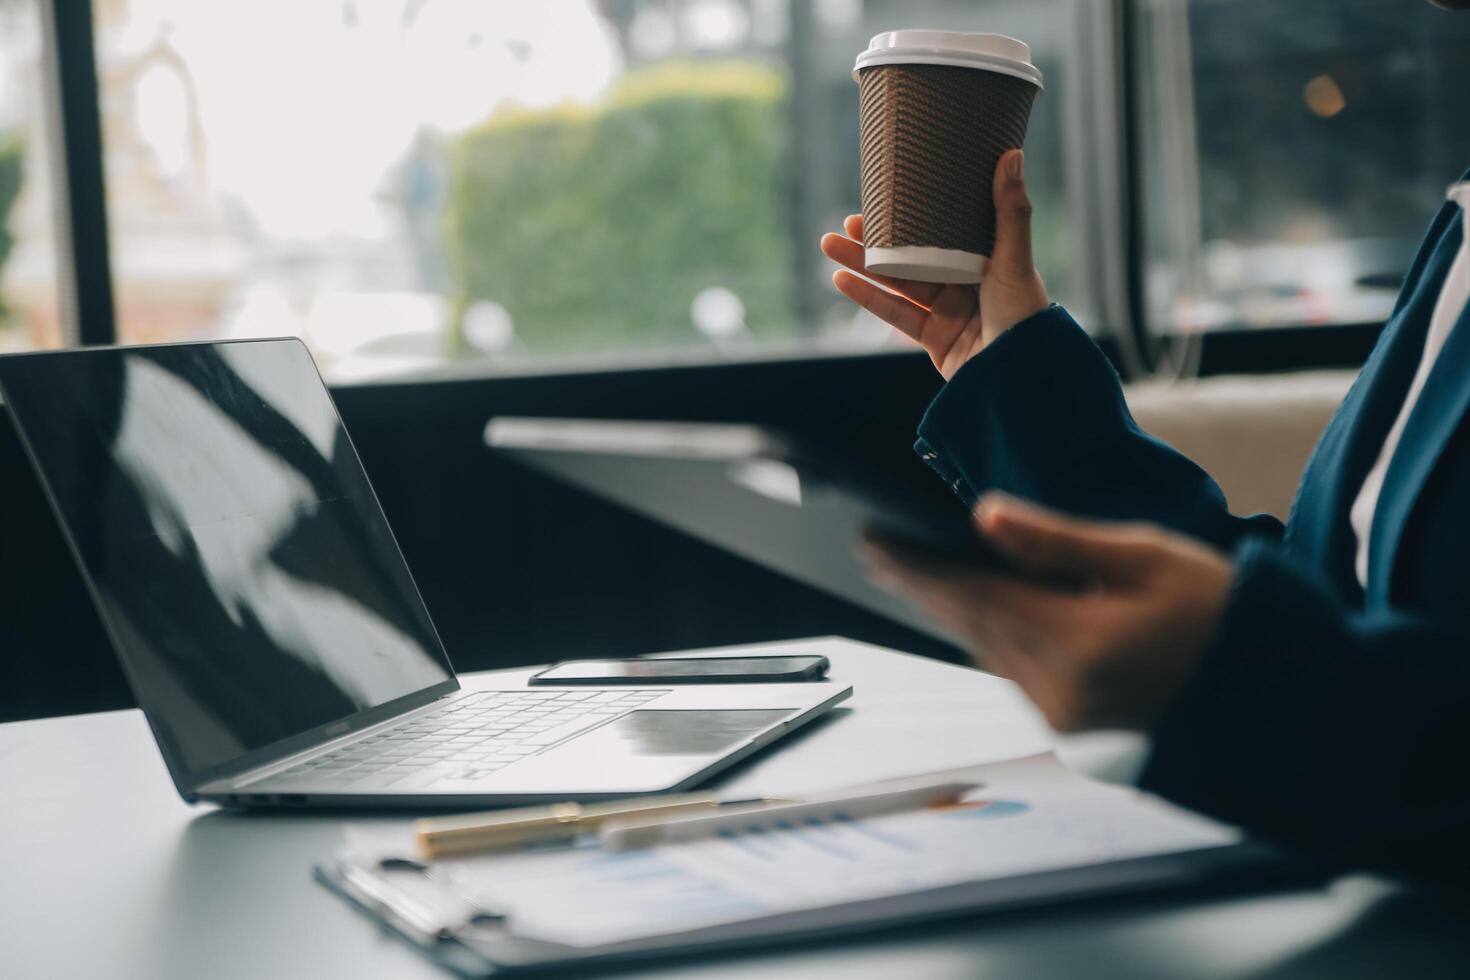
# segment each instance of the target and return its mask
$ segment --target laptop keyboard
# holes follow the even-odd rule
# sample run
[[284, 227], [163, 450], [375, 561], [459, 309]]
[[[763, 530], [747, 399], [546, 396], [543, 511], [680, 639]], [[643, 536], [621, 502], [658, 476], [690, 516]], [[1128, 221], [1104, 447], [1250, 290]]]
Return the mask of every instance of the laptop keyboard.
[[668, 690], [630, 689], [626, 691], [496, 691], [465, 695], [423, 714], [288, 769], [271, 780], [273, 789], [282, 782], [334, 789], [429, 789], [460, 788], [668, 694]]

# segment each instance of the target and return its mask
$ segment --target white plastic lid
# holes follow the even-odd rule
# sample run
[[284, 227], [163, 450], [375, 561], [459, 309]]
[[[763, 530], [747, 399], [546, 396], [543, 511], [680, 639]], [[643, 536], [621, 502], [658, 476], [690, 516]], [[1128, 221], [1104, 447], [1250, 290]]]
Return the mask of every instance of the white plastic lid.
[[858, 56], [853, 73], [855, 81], [861, 69], [883, 65], [908, 64], [956, 66], [988, 70], [1023, 79], [1043, 89], [1043, 75], [1031, 62], [1030, 45], [1011, 37], [998, 34], [951, 32], [932, 30], [899, 30], [880, 33], [872, 38], [867, 49]]

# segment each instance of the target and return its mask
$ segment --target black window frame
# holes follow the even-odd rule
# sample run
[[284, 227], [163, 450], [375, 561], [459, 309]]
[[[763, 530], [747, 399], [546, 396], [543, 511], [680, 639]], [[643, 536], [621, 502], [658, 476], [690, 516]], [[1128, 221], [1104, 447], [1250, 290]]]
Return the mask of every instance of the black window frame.
[[96, 70], [91, 0], [38, 0], [43, 27], [45, 91], [44, 110], [52, 117], [46, 121], [56, 182], [55, 199], [58, 287], [63, 337], [81, 346], [115, 343], [115, 312], [112, 288], [98, 85]]

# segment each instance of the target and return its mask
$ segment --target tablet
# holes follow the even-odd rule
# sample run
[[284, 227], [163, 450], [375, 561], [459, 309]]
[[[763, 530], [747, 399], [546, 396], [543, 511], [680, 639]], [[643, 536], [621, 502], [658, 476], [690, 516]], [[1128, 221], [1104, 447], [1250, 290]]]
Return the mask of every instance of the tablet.
[[743, 425], [502, 417], [487, 424], [484, 441], [495, 451], [754, 562], [952, 644], [961, 640], [905, 601], [872, 585], [855, 550], [860, 536], [871, 530], [943, 556], [1000, 569], [1006, 564], [975, 531], [969, 511], [957, 496], [922, 494], [860, 461], [766, 428]]

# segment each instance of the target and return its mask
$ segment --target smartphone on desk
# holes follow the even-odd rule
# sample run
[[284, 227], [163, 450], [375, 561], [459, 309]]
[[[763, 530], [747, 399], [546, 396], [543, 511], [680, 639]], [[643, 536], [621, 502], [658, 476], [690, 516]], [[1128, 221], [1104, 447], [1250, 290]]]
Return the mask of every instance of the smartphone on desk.
[[751, 683], [790, 683], [820, 680], [825, 677], [830, 665], [827, 657], [814, 655], [645, 659], [587, 660], [564, 661], [533, 675], [528, 682], [531, 686], [563, 685], [582, 685], [601, 686], [613, 685]]

